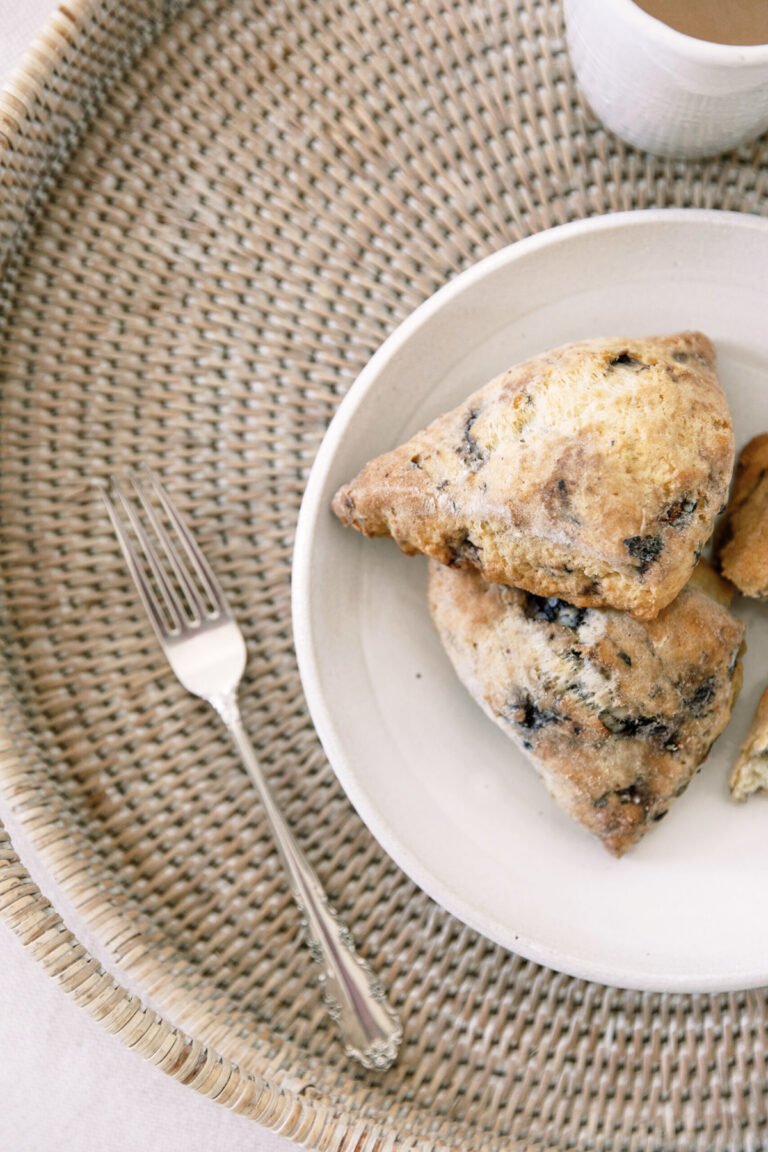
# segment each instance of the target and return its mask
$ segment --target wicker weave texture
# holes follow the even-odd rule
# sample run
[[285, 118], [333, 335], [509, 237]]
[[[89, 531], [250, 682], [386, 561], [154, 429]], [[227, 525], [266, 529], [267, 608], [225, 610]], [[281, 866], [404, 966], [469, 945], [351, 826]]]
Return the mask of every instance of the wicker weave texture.
[[[677, 205], [768, 212], [765, 144], [716, 161], [684, 165], [637, 154], [608, 137], [577, 98], [564, 46], [559, 5], [543, 0], [201, 0], [197, 4], [103, 1], [63, 6], [0, 107], [3, 151], [0, 548], [0, 811], [19, 826], [58, 892], [86, 926], [100, 957], [152, 1007], [143, 1006], [89, 957], [28, 878], [6, 839], [0, 842], [0, 904], [35, 956], [105, 1024], [181, 1080], [317, 1149], [449, 1148], [627, 1152], [758, 1152], [766, 1143], [766, 993], [705, 997], [639, 995], [579, 982], [522, 961], [474, 934], [436, 907], [393, 866], [352, 812], [319, 748], [304, 705], [290, 633], [290, 570], [294, 528], [307, 472], [336, 405], [368, 358], [397, 323], [449, 277], [506, 243], [566, 220], [619, 209]], [[328, 1023], [259, 805], [223, 733], [172, 678], [146, 626], [90, 481], [142, 461], [162, 473], [218, 572], [245, 628], [250, 654], [243, 713], [285, 811], [322, 880], [406, 1019], [405, 1048], [397, 1068], [379, 1078], [350, 1067]]]

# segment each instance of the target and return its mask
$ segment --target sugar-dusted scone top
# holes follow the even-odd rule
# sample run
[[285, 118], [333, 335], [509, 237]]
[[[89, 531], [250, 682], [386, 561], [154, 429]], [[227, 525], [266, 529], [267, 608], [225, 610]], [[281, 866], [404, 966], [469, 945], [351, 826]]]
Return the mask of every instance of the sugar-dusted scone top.
[[740, 453], [736, 467], [733, 486], [723, 527], [719, 534], [719, 559], [722, 572], [745, 596], [768, 599], [768, 434], [762, 434], [751, 440]]
[[768, 792], [768, 689], [766, 689], [760, 700], [747, 737], [731, 775], [730, 788], [733, 798], [740, 801], [746, 800], [751, 794], [760, 791]]
[[332, 507], [341, 521], [369, 536], [391, 535], [407, 553], [422, 552], [446, 565], [477, 568], [488, 581], [514, 585], [544, 596], [556, 595], [580, 606], [611, 606], [651, 619], [682, 589], [725, 501], [733, 467], [734, 439], [726, 398], [715, 374], [715, 352], [708, 338], [695, 332], [660, 338], [595, 340], [568, 345], [511, 368], [398, 448], [374, 459], [336, 494]]
[[452, 569], [433, 562], [430, 566], [429, 602], [434, 622], [459, 678], [482, 708], [530, 757], [552, 796], [567, 813], [598, 837], [612, 854], [621, 855], [664, 815], [676, 797], [681, 795], [726, 724], [741, 681], [740, 655], [745, 627], [723, 606], [692, 582], [654, 621], [642, 622], [612, 610], [587, 609], [504, 586], [487, 584], [476, 571]]

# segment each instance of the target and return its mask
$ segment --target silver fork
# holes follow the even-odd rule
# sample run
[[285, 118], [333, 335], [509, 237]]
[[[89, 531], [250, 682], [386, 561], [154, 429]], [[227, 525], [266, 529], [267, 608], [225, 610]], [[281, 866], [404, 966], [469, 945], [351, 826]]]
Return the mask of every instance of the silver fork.
[[193, 536], [156, 476], [146, 471], [141, 480], [135, 473], [126, 477], [131, 496], [114, 476], [100, 491], [132, 577], [150, 621], [172, 669], [185, 689], [210, 703], [224, 722], [260, 797], [271, 824], [275, 842], [308, 936], [310, 954], [321, 966], [320, 978], [329, 1015], [337, 1021], [347, 1052], [368, 1068], [384, 1070], [395, 1061], [403, 1033], [398, 1018], [387, 1002], [384, 989], [357, 953], [350, 933], [331, 908], [317, 878], [299, 848], [276, 803], [245, 730], [238, 705], [237, 690], [246, 665], [246, 650], [243, 636], [219, 584]]

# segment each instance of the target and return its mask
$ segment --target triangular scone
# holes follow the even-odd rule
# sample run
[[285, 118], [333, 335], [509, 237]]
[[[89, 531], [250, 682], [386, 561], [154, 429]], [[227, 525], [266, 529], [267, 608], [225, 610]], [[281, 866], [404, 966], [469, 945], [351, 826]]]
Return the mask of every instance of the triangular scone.
[[741, 801], [748, 799], [751, 794], [761, 791], [768, 792], [768, 688], [760, 700], [747, 737], [731, 776], [730, 783], [731, 796], [735, 799]]
[[618, 857], [641, 838], [685, 789], [727, 722], [741, 682], [742, 623], [692, 581], [653, 622], [641, 622], [619, 612], [575, 607], [555, 598], [544, 599], [514, 588], [486, 583], [476, 571], [451, 569], [434, 563], [430, 565], [429, 605], [440, 637], [461, 681], [489, 716], [530, 756], [556, 802]]
[[740, 453], [735, 472], [733, 487], [722, 529], [719, 533], [719, 560], [722, 572], [745, 596], [763, 599], [768, 598], [768, 434], [762, 434], [751, 440]]
[[391, 535], [407, 553], [422, 552], [446, 565], [477, 568], [488, 581], [515, 585], [544, 596], [556, 595], [577, 605], [621, 608], [642, 619], [652, 619], [683, 587], [726, 499], [733, 466], [734, 436], [726, 399], [715, 373], [715, 352], [708, 338], [696, 332], [650, 339], [596, 340], [572, 344], [513, 367], [397, 449], [376, 458], [334, 496], [333, 509], [341, 521], [369, 536]]

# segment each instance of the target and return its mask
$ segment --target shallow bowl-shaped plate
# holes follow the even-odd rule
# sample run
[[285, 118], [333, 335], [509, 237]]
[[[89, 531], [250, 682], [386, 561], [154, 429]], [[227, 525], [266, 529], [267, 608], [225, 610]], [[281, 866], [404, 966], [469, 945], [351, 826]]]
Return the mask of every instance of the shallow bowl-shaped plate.
[[714, 340], [740, 444], [768, 425], [768, 221], [749, 216], [700, 211], [657, 211], [614, 215], [563, 226], [513, 245], [463, 273], [417, 310], [384, 344], [349, 391], [318, 454], [302, 507], [294, 560], [294, 627], [301, 672], [312, 717], [331, 763], [353, 804], [385, 849], [413, 880], [449, 911], [502, 945], [553, 968], [605, 983], [650, 990], [715, 991], [768, 983], [768, 918], [763, 907], [768, 858], [768, 798], [737, 806], [728, 797], [727, 776], [768, 673], [768, 607], [738, 599], [734, 608], [747, 621], [749, 646], [744, 689], [733, 719], [687, 793], [641, 844], [619, 862], [557, 809], [524, 756], [484, 715], [459, 683], [433, 629], [426, 604], [426, 564], [422, 558], [407, 558], [388, 540], [371, 541], [341, 527], [329, 511], [332, 494], [372, 456], [397, 444], [511, 364], [570, 340], [603, 336], [645, 336], [698, 327]]

